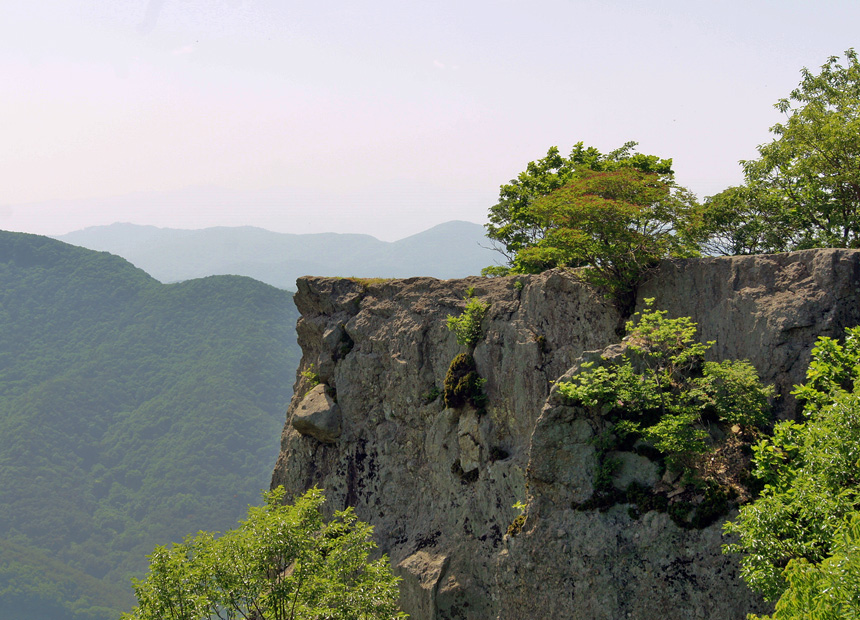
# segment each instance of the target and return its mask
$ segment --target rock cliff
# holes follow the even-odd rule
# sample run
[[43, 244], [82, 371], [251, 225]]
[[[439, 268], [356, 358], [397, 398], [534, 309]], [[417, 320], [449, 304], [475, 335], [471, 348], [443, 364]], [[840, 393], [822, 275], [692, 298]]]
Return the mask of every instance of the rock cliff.
[[[552, 383], [571, 369], [582, 354], [617, 343], [621, 316], [569, 273], [553, 271], [539, 275], [496, 279], [366, 281], [322, 278], [300, 278], [295, 301], [301, 313], [297, 329], [303, 357], [272, 482], [296, 494], [316, 484], [326, 490], [330, 510], [353, 505], [360, 517], [374, 525], [376, 540], [402, 577], [402, 606], [414, 619], [625, 618], [738, 618], [764, 608], [739, 579], [736, 559], [721, 554], [721, 523], [699, 530], [679, 528], [664, 512], [648, 512], [634, 519], [623, 504], [602, 512], [572, 508], [590, 496], [595, 459], [591, 437], [596, 430], [551, 394]], [[776, 413], [782, 417], [796, 414], [790, 386], [802, 380], [816, 336], [839, 336], [844, 327], [860, 323], [860, 251], [814, 250], [778, 255], [665, 261], [639, 289], [639, 303], [650, 296], [672, 316], [691, 316], [699, 325], [701, 339], [717, 341], [708, 354], [714, 358], [748, 358], [777, 390]], [[451, 360], [464, 349], [446, 327], [446, 316], [460, 314], [468, 290], [490, 305], [474, 355], [478, 373], [486, 379], [487, 410], [447, 409], [439, 395]], [[620, 477], [638, 477], [653, 485], [647, 459], [625, 452]], [[521, 512], [512, 505], [520, 500], [529, 504], [516, 535], [505, 534]]]

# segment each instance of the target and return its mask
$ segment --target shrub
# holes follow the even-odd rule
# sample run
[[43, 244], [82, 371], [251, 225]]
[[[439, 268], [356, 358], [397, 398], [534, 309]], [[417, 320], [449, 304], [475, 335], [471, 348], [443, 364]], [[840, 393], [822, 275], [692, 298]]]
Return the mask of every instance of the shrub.
[[483, 335], [482, 324], [484, 318], [491, 304], [482, 302], [480, 300], [469, 295], [467, 301], [463, 314], [456, 318], [452, 315], [448, 315], [447, 320], [447, 326], [449, 330], [455, 333], [458, 343], [465, 346], [473, 347], [479, 342]]
[[643, 312], [627, 323], [628, 352], [621, 361], [598, 367], [585, 362], [582, 371], [568, 382], [559, 385], [559, 392], [568, 402], [591, 409], [610, 423], [609, 433], [628, 440], [642, 438], [661, 452], [672, 466], [692, 468], [695, 456], [708, 450], [709, 435], [706, 429], [705, 415], [721, 423], [759, 426], [768, 422], [769, 400], [774, 394], [773, 386], [763, 386], [753, 366], [746, 361], [703, 362], [703, 355], [713, 343], [703, 343], [695, 341], [696, 325], [689, 317], [667, 319], [665, 311], [652, 310], [653, 300], [649, 299]]
[[484, 381], [477, 372], [474, 359], [469, 353], [462, 353], [455, 357], [448, 369], [444, 383], [444, 401], [447, 408], [458, 408], [469, 404], [477, 409], [483, 409], [487, 398], [483, 392]]
[[[772, 600], [779, 598], [785, 609], [791, 608], [791, 599], [798, 593], [785, 590], [809, 571], [825, 570], [840, 539], [840, 529], [860, 510], [860, 477], [857, 472], [860, 458], [860, 327], [847, 329], [845, 341], [841, 343], [831, 338], [820, 338], [813, 350], [805, 384], [797, 387], [793, 393], [805, 402], [803, 422], [785, 421], [776, 426], [772, 437], [761, 441], [754, 449], [754, 473], [765, 485], [760, 498], [742, 507], [736, 520], [726, 524], [726, 531], [737, 536], [737, 543], [725, 546], [726, 551], [742, 554], [741, 575], [751, 588]], [[796, 617], [778, 613], [775, 618]]]

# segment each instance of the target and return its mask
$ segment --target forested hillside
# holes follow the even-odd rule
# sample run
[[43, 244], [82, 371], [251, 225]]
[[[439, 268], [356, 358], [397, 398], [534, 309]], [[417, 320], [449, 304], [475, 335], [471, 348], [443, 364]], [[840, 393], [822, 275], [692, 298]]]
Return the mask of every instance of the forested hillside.
[[0, 234], [0, 608], [5, 618], [96, 619], [116, 617], [133, 602], [128, 578], [146, 567], [145, 555], [158, 543], [165, 544], [202, 529], [219, 530], [231, 527], [267, 485], [278, 448], [277, 441], [298, 360], [294, 331], [296, 316], [291, 294], [245, 277], [219, 276], [165, 286], [121, 258], [32, 235], [4, 232]]

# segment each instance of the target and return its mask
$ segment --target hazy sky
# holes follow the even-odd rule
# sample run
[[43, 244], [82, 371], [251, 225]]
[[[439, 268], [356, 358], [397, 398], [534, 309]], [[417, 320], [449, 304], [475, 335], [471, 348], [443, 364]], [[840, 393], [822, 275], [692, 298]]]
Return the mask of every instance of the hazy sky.
[[860, 44], [860, 1], [773, 0], [460, 1], [130, 0], [37, 0], [2, 3], [0, 10], [0, 228], [52, 235], [117, 221], [187, 228], [249, 224], [284, 232], [362, 232], [393, 240], [454, 218], [483, 223], [501, 185], [556, 144], [565, 152], [578, 140], [608, 151], [634, 139], [642, 152], [673, 158], [677, 181], [704, 197], [742, 180], [737, 160], [756, 157], [755, 146], [769, 140], [768, 128], [781, 118], [771, 106], [798, 84], [800, 68], [817, 69], [828, 57]]

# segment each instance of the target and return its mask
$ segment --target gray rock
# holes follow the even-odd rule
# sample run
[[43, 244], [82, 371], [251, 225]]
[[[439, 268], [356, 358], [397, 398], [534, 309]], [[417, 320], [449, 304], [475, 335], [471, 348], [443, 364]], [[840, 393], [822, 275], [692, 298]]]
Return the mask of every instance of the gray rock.
[[293, 413], [291, 423], [293, 428], [302, 435], [313, 437], [322, 442], [327, 443], [334, 443], [341, 434], [341, 418], [339, 406], [328, 393], [324, 384], [319, 384], [310, 390], [301, 401]]
[[470, 409], [460, 415], [458, 426], [458, 443], [460, 452], [459, 461], [462, 469], [464, 473], [472, 472], [480, 467], [482, 459], [482, 439], [477, 412]]
[[[605, 512], [571, 509], [591, 496], [596, 459], [591, 437], [602, 430], [602, 421], [589, 419], [551, 394], [552, 382], [578, 371], [578, 359], [587, 351], [598, 351], [590, 359], [621, 354], [622, 348], [603, 350], [618, 341], [619, 314], [568, 272], [555, 271], [522, 277], [522, 291], [508, 278], [441, 281], [425, 278], [364, 283], [326, 278], [300, 278], [295, 301], [302, 314], [297, 329], [305, 368], [326, 361], [327, 381], [337, 392], [343, 431], [335, 444], [323, 444], [286, 424], [272, 481], [294, 495], [316, 484], [326, 490], [328, 511], [354, 505], [359, 518], [373, 524], [375, 539], [403, 579], [402, 606], [415, 619], [626, 618], [670, 620], [684, 618], [733, 618], [769, 610], [739, 579], [737, 558], [722, 555], [721, 522], [702, 530], [681, 530], [663, 513], [650, 512], [635, 521], [622, 504]], [[845, 327], [860, 323], [860, 251], [812, 250], [780, 255], [667, 261], [640, 287], [640, 298], [649, 297], [671, 317], [692, 316], [702, 340], [716, 340], [710, 358], [751, 359], [766, 382], [777, 385], [777, 414], [788, 418], [798, 413], [791, 386], [802, 381], [817, 336], [839, 337]], [[488, 398], [486, 413], [474, 421], [463, 411], [445, 410], [441, 397], [429, 402], [425, 395], [441, 388], [450, 362], [462, 349], [445, 326], [446, 315], [462, 313], [466, 288], [491, 305], [474, 355]], [[627, 453], [618, 479], [663, 484], [642, 457]], [[519, 535], [508, 537], [504, 532], [520, 512], [512, 505], [527, 500], [526, 520]], [[293, 396], [288, 419], [303, 406], [302, 395]], [[339, 356], [332, 352], [345, 340], [340, 327], [352, 345]], [[473, 475], [468, 483], [461, 474], [469, 467]]]
[[622, 491], [627, 489], [630, 484], [634, 482], [647, 487], [653, 487], [660, 479], [657, 464], [645, 457], [631, 452], [610, 452], [607, 457], [617, 459], [619, 463], [619, 468], [613, 478], [613, 486]]

